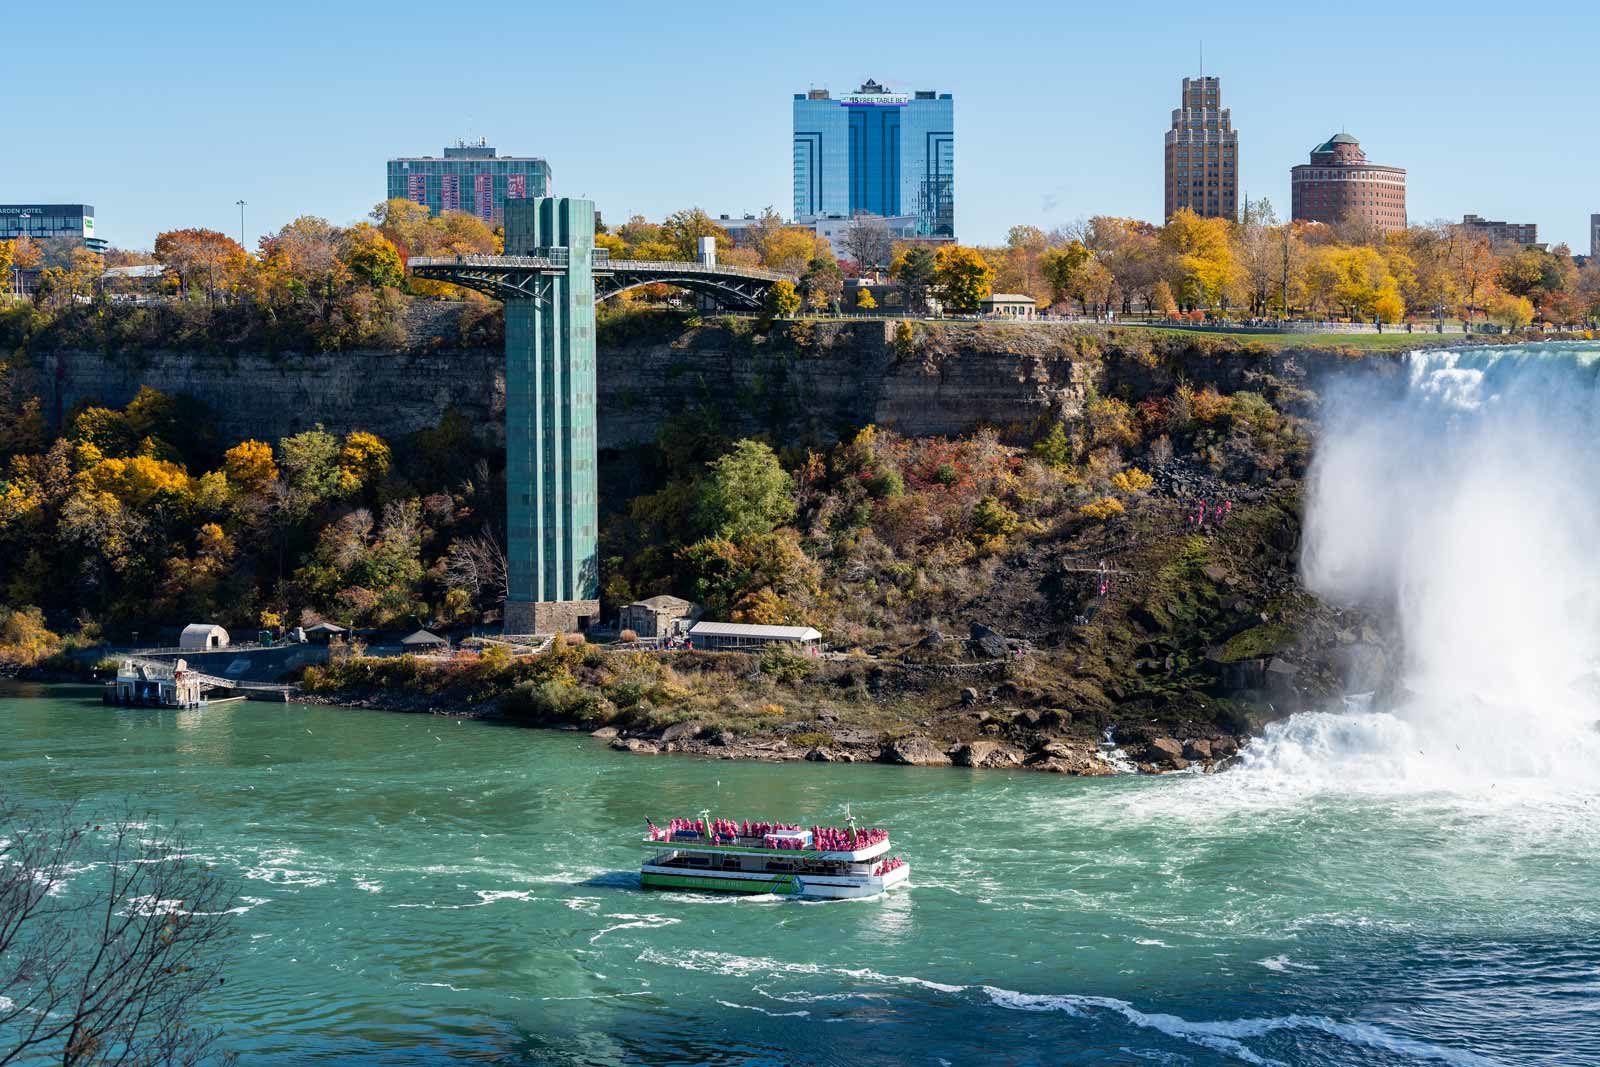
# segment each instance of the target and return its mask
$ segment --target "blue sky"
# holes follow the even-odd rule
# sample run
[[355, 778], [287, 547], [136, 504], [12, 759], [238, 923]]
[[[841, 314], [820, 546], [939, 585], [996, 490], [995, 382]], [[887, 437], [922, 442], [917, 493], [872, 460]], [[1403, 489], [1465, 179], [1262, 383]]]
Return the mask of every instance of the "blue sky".
[[1358, 136], [1373, 161], [1408, 168], [1411, 219], [1459, 218], [1465, 212], [1540, 224], [1540, 237], [1587, 252], [1587, 216], [1600, 210], [1600, 89], [1595, 58], [1600, 6], [1564, 0], [1522, 8], [1465, 3], [1315, 4], [1299, 15], [1291, 3], [1185, 4], [749, 3], [425, 4], [287, 0], [267, 4], [63, 2], [9, 14], [3, 76], [9, 121], [0, 144], [0, 199], [94, 203], [99, 234], [124, 247], [147, 247], [159, 230], [196, 224], [238, 233], [237, 199], [246, 199], [249, 240], [303, 213], [352, 222], [381, 200], [388, 156], [433, 154], [458, 137], [485, 137], [504, 154], [542, 155], [552, 163], [557, 193], [592, 197], [609, 220], [699, 205], [714, 214], [791, 208], [791, 94], [813, 85], [844, 91], [870, 76], [895, 88], [951, 91], [956, 97], [958, 236], [971, 243], [999, 242], [1013, 223], [1052, 226], [1097, 213], [1156, 219], [1161, 211], [1161, 142], [1184, 75], [1197, 74], [1199, 40], [1239, 130], [1245, 191], [1287, 209], [1289, 167], [1341, 126]]

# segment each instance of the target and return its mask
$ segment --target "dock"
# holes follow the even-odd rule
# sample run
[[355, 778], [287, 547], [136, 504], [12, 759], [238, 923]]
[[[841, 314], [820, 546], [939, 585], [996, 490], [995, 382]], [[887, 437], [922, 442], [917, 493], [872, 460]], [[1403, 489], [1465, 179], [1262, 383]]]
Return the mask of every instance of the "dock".
[[212, 702], [211, 693], [227, 693], [226, 699], [243, 699], [286, 704], [298, 687], [291, 685], [242, 682], [190, 669], [184, 659], [171, 660], [141, 656], [123, 656], [115, 681], [107, 682], [103, 697], [104, 704], [184, 708], [202, 707]]

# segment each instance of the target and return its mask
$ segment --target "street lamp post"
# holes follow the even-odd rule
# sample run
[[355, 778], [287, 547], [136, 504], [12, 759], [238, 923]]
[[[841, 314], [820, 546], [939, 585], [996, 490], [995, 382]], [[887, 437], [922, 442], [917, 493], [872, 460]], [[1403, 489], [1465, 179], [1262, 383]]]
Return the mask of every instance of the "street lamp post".
[[245, 216], [244, 209], [247, 203], [244, 199], [240, 199], [235, 202], [240, 210], [240, 243], [243, 247], [245, 243]]

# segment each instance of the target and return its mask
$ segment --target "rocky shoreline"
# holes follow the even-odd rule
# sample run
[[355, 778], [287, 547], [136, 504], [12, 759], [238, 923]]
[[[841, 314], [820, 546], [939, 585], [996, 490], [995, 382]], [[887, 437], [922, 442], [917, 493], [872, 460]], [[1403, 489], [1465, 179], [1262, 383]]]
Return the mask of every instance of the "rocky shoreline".
[[[649, 732], [604, 725], [587, 733], [614, 750], [640, 755], [688, 755], [711, 759], [772, 762], [873, 763], [896, 766], [1015, 770], [1095, 778], [1127, 773], [1157, 774], [1191, 770], [1210, 773], [1224, 769], [1251, 738], [1193, 728], [1183, 737], [1135, 729], [1113, 734], [1111, 742], [1070, 733], [1070, 719], [1057, 709], [988, 711], [968, 708], [939, 722], [940, 734], [974, 734], [957, 740], [919, 730], [892, 737], [846, 724], [826, 711], [811, 722], [788, 722], [760, 735], [738, 736], [691, 719]], [[576, 723], [528, 723], [509, 715], [494, 701], [472, 706], [448, 706], [426, 696], [375, 691], [362, 694], [300, 695], [299, 702], [322, 706], [463, 718], [569, 732], [584, 732]]]

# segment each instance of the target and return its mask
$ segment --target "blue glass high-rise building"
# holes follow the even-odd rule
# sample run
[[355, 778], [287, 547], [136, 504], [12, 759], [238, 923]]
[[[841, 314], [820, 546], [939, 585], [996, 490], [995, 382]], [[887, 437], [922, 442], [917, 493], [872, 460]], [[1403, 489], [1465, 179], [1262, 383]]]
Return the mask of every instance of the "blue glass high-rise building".
[[954, 238], [954, 131], [952, 94], [929, 91], [894, 93], [870, 79], [856, 91], [833, 98], [825, 88], [794, 95], [794, 214], [797, 219], [864, 214], [916, 217], [918, 236]]

